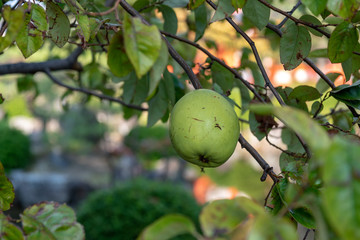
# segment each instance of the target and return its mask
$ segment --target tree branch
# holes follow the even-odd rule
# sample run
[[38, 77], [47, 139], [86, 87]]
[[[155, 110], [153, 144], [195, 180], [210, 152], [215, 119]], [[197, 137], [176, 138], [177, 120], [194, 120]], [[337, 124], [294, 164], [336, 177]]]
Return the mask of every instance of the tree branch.
[[117, 98], [106, 95], [90, 90], [82, 88], [71, 86], [66, 84], [62, 82], [58, 79], [51, 73], [50, 69], [46, 68], [43, 71], [54, 83], [60, 86], [68, 89], [74, 91], [83, 93], [89, 95], [94, 96], [102, 100], [108, 100], [110, 101], [119, 103], [124, 106], [142, 111], [146, 111], [147, 109], [140, 106], [135, 105], [131, 104], [128, 104], [121, 100]]
[[[284, 101], [282, 99], [279, 94], [275, 89], [270, 80], [267, 74], [263, 65], [256, 47], [254, 42], [252, 40], [243, 30], [238, 27], [231, 17], [226, 17], [225, 19], [229, 22], [232, 27], [247, 41], [251, 48], [253, 52], [258, 66], [263, 76], [267, 86], [268, 86], [275, 97], [280, 104], [281, 105], [285, 105]], [[215, 9], [216, 11], [217, 7], [211, 0], [206, 0], [209, 5], [214, 9]]]
[[[320, 77], [333, 89], [335, 89], [336, 86], [335, 85], [326, 75], [326, 74], [321, 71], [308, 57], [306, 57], [303, 59]], [[267, 26], [266, 27], [278, 34], [279, 37], [282, 37], [282, 31], [276, 26], [272, 24], [267, 24]], [[359, 118], [360, 116], [352, 106], [346, 105], [354, 117]], [[360, 128], [360, 123], [358, 125]]]
[[257, 0], [269, 8], [281, 14], [295, 22], [295, 23], [304, 25], [314, 29], [319, 32], [321, 33], [328, 38], [330, 38], [330, 34], [323, 30], [319, 28], [320, 27], [311, 23], [309, 23], [305, 21], [303, 21], [292, 16], [292, 14], [290, 14], [278, 8], [277, 8], [266, 1], [264, 0]]
[[33, 74], [37, 72], [42, 72], [46, 69], [49, 69], [50, 71], [67, 70], [71, 70], [82, 71], [82, 66], [76, 60], [83, 51], [82, 47], [77, 47], [66, 59], [58, 59], [50, 60], [42, 62], [24, 63], [6, 64], [0, 65], [0, 75], [11, 74]]
[[[301, 4], [302, 4], [300, 0], [296, 3], [296, 5], [290, 10], [291, 11], [287, 13], [290, 15], [292, 15]], [[287, 16], [276, 26], [279, 28], [280, 28], [286, 23], [289, 18]]]
[[[186, 62], [177, 52], [165, 37], [161, 35], [167, 45], [169, 53], [175, 61], [177, 61], [179, 65], [183, 68], [186, 74], [188, 75], [189, 79], [196, 90], [197, 89], [202, 88], [200, 83], [198, 79], [194, 73], [191, 68]], [[144, 24], [149, 25], [150, 25], [135, 9], [124, 0], [120, 0], [120, 4], [124, 9], [127, 13], [128, 12], [131, 16], [140, 18]]]
[[264, 171], [264, 174], [265, 178], [262, 177], [261, 180], [264, 181], [266, 177], [266, 175], [269, 175], [275, 183], [279, 181], [279, 176], [278, 176], [274, 173], [273, 169], [263, 158], [242, 135], [241, 133], [238, 140], [238, 141], [241, 145], [241, 147], [246, 149], [258, 163]]
[[221, 65], [227, 69], [247, 87], [256, 97], [256, 98], [262, 102], [264, 102], [263, 98], [261, 96], [251, 85], [251, 84], [242, 77], [237, 70], [234, 69], [229, 66], [223, 61], [218, 58], [212, 54], [206, 49], [197, 43], [191, 41], [185, 38], [175, 35], [162, 31], [161, 32], [162, 34], [169, 37], [180, 41], [188, 44], [198, 49], [204, 53], [213, 61], [217, 62]]

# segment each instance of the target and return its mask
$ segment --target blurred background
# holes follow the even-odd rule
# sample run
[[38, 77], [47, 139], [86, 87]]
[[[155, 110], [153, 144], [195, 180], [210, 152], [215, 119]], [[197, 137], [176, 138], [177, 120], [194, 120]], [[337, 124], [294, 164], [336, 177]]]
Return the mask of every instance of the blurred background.
[[[84, 224], [88, 239], [112, 239], [117, 231], [125, 231], [129, 239], [134, 239], [145, 226], [167, 213], [180, 212], [187, 215], [195, 221], [204, 204], [215, 199], [233, 198], [240, 195], [250, 195], [262, 204], [272, 184], [270, 179], [264, 182], [259, 181], [262, 174], [261, 169], [252, 157], [238, 145], [232, 157], [223, 165], [216, 169], [206, 169], [202, 173], [199, 167], [190, 164], [179, 158], [172, 147], [170, 142], [167, 123], [158, 123], [150, 128], [146, 127], [146, 112], [136, 115], [129, 114], [129, 109], [124, 109], [120, 105], [103, 101], [80, 94], [70, 94], [66, 90], [55, 85], [42, 73], [31, 75], [16, 75], [0, 76], [0, 92], [6, 100], [0, 106], [0, 159], [14, 185], [16, 195], [14, 205], [8, 213], [16, 219], [23, 209], [33, 204], [43, 201], [55, 201], [68, 204], [76, 210], [80, 223]], [[271, 38], [258, 37], [258, 32], [252, 27], [246, 31], [255, 42], [269, 76], [275, 86], [289, 86], [294, 87], [301, 84], [315, 85], [319, 77], [307, 65], [301, 65], [293, 71], [285, 71], [279, 61], [278, 47]], [[240, 60], [249, 47], [225, 22], [212, 23], [203, 38], [214, 44], [207, 48], [231, 66], [237, 68], [242, 64]], [[274, 169], [276, 173], [280, 172], [278, 161], [281, 151], [268, 144], [265, 139], [259, 142], [252, 134], [247, 123], [241, 122], [241, 131], [244, 136]], [[86, 81], [94, 82], [107, 77], [103, 66], [92, 63], [90, 53], [86, 52], [79, 58], [87, 70], [81, 77]], [[65, 58], [69, 52], [45, 44], [43, 48], [26, 61], [43, 61], [49, 58]], [[178, 51], [193, 60], [193, 68], [196, 73], [200, 73], [199, 65], [206, 61], [206, 56], [196, 50], [179, 43], [174, 43]], [[337, 84], [344, 82], [341, 65], [332, 64], [321, 58], [317, 60], [317, 66], [326, 73], [333, 72], [339, 73]], [[25, 61], [17, 48], [13, 48], [0, 55], [0, 64]], [[179, 9], [177, 13], [179, 21], [179, 33], [187, 31], [189, 18], [184, 10]], [[277, 136], [275, 133], [269, 137], [272, 143], [280, 147], [286, 146], [282, 143], [280, 132]], [[241, 72], [247, 80], [254, 82], [253, 71], [246, 69]], [[235, 88], [230, 96], [240, 105], [239, 89]], [[321, 38], [315, 38], [314, 48], [320, 48], [326, 44]], [[59, 78], [72, 77], [70, 72], [60, 72], [55, 75]], [[242, 25], [241, 11], [232, 16]], [[240, 118], [248, 119], [248, 113], [238, 112]], [[101, 54], [98, 62], [106, 62], [106, 54]], [[336, 104], [330, 100], [325, 103], [331, 106]], [[168, 71], [177, 71], [168, 66]], [[114, 81], [113, 86], [119, 83]]]

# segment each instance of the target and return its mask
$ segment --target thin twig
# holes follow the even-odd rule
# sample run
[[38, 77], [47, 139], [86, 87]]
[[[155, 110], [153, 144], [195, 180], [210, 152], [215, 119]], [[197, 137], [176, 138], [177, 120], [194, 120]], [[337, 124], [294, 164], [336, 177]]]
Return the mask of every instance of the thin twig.
[[104, 16], [111, 13], [112, 12], [116, 10], [121, 0], [116, 0], [116, 1], [113, 7], [103, 12], [87, 12], [86, 14], [90, 16]]
[[[254, 42], [237, 24], [233, 21], [231, 17], [226, 17], [225, 19], [229, 22], [232, 27], [247, 41], [251, 48], [253, 52], [258, 66], [266, 83], [267, 87], [268, 86], [275, 97], [280, 104], [281, 105], [286, 105], [272, 84], [267, 74], [263, 65], [260, 57]], [[206, 0], [206, 1], [212, 8], [216, 10], [217, 6], [210, 0]]]
[[274, 187], [276, 186], [277, 182], [273, 182], [273, 183], [265, 199], [264, 205], [266, 208], [268, 201], [268, 200], [272, 192]]
[[[306, 56], [303, 60], [329, 85], [332, 89], [335, 89], [336, 87], [334, 83], [327, 77], [325, 73], [324, 73], [307, 57]], [[272, 24], [267, 24], [266, 27], [278, 34], [279, 37], [282, 37], [282, 31], [276, 26]], [[360, 116], [352, 106], [346, 105], [354, 117], [359, 118]], [[360, 128], [360, 123], [358, 125]]]
[[50, 69], [47, 68], [42, 71], [54, 82], [54, 83], [58, 85], [73, 91], [80, 92], [89, 95], [94, 96], [102, 100], [108, 100], [110, 101], [119, 103], [124, 106], [142, 111], [146, 111], [147, 109], [140, 106], [126, 103], [123, 101], [117, 98], [106, 95], [90, 90], [83, 88], [76, 87], [68, 85], [62, 82], [58, 79], [52, 74], [51, 73]]
[[175, 35], [162, 31], [161, 32], [162, 34], [166, 36], [180, 41], [188, 44], [195, 47], [207, 55], [211, 60], [216, 62], [218, 63], [233, 73], [233, 75], [241, 81], [254, 95], [254, 96], [262, 102], [264, 102], [263, 98], [261, 96], [252, 86], [249, 82], [244, 79], [238, 71], [234, 69], [229, 66], [223, 61], [212, 54], [206, 49], [197, 43], [194, 42], [182, 37]]
[[279, 176], [275, 174], [272, 168], [264, 159], [252, 146], [242, 135], [241, 133], [238, 140], [239, 144], [240, 142], [241, 147], [246, 149], [258, 163], [264, 171], [264, 173], [268, 174], [272, 179], [274, 182], [278, 182], [279, 180]]
[[[290, 15], [292, 15], [301, 4], [302, 4], [300, 0], [299, 0], [290, 12], [287, 13]], [[286, 23], [289, 18], [287, 16], [276, 26], [279, 28], [280, 28]]]
[[295, 22], [295, 23], [304, 25], [314, 29], [319, 32], [321, 33], [328, 38], [330, 38], [330, 34], [325, 31], [321, 29], [317, 26], [311, 23], [309, 23], [305, 21], [298, 19], [292, 16], [292, 14], [290, 14], [278, 8], [277, 8], [266, 1], [264, 0], [257, 0], [269, 8], [281, 14]]

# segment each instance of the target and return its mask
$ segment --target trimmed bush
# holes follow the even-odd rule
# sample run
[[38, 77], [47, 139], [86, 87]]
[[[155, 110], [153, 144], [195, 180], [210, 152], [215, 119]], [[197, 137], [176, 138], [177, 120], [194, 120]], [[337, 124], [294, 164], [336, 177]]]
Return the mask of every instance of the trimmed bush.
[[[167, 214], [174, 213], [180, 213], [187, 216], [198, 224], [198, 218], [200, 211], [200, 207], [190, 193], [180, 186], [173, 184], [141, 179], [138, 179], [108, 190], [102, 190], [91, 194], [89, 198], [83, 202], [78, 211], [78, 221], [84, 225], [87, 240], [113, 240], [111, 239], [135, 240], [144, 228], [159, 218]], [[192, 236], [184, 235], [175, 239], [194, 239]]]
[[31, 143], [29, 137], [24, 134], [19, 130], [14, 128], [9, 127], [6, 122], [2, 121], [0, 124], [0, 161], [3, 165], [6, 171], [17, 168], [24, 168], [28, 166], [31, 162], [31, 148], [30, 150]]

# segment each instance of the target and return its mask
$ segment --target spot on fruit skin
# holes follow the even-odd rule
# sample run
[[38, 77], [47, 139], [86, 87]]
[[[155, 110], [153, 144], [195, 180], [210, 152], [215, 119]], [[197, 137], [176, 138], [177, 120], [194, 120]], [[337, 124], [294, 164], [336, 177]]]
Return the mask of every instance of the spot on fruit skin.
[[198, 121], [203, 122], [205, 121], [197, 118], [192, 118], [192, 119]]
[[215, 128], [217, 128], [221, 130], [222, 130], [222, 129], [218, 123], [216, 123], [215, 126]]

